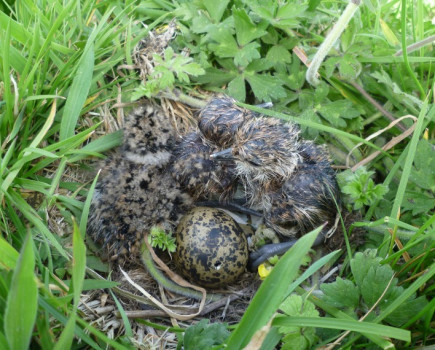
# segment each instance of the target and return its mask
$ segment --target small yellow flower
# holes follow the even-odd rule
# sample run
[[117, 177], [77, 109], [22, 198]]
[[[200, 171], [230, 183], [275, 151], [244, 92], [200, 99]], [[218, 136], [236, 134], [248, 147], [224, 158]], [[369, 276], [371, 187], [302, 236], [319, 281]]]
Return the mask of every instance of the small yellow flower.
[[260, 264], [258, 267], [258, 273], [261, 279], [262, 280], [263, 280], [269, 275], [273, 268], [274, 267], [268, 264]]

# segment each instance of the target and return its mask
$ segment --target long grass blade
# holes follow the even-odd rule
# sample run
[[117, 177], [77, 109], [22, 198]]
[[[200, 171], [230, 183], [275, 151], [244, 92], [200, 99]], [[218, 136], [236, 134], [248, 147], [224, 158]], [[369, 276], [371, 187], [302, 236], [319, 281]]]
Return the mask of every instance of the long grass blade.
[[315, 230], [303, 236], [280, 260], [269, 275], [262, 284], [254, 297], [235, 331], [231, 335], [227, 344], [227, 349], [241, 349], [246, 345], [257, 330], [266, 325], [287, 294], [289, 286], [297, 275], [302, 259], [308, 252], [321, 229], [321, 226]]
[[35, 263], [35, 258], [32, 239], [29, 233], [25, 240], [15, 269], [12, 278], [11, 287], [7, 298], [4, 319], [4, 324], [5, 334], [11, 350], [24, 350], [28, 348], [32, 334], [36, 318], [38, 299], [38, 290], [34, 273]]

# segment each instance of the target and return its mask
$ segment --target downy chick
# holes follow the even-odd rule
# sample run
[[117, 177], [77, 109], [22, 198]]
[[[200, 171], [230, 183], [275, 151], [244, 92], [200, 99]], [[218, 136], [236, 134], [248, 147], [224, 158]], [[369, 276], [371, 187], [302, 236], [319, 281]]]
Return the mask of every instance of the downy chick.
[[105, 161], [96, 187], [91, 205], [88, 226], [88, 233], [94, 241], [102, 246], [102, 255], [123, 263], [138, 253], [145, 234], [151, 227], [157, 225], [167, 230], [174, 228], [183, 214], [192, 207], [192, 198], [182, 190], [178, 182], [174, 181], [168, 170], [175, 139], [175, 131], [168, 123], [167, 118], [159, 106], [150, 103], [134, 110], [127, 119], [124, 128], [124, 140], [123, 144], [116, 153]]

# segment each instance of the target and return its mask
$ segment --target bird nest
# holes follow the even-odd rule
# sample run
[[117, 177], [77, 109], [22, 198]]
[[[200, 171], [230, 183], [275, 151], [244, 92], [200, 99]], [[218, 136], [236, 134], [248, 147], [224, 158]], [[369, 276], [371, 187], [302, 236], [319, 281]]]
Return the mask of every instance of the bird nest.
[[[230, 324], [237, 323], [243, 315], [260, 282], [252, 273], [247, 272], [240, 277], [237, 282], [222, 290], [214, 290], [213, 293], [218, 293], [222, 296], [220, 300], [208, 301], [201, 306], [201, 301], [175, 294], [163, 289], [150, 275], [139, 261], [123, 266], [105, 261], [94, 264], [95, 257], [93, 253], [88, 259], [88, 266], [105, 266], [105, 274], [89, 268], [88, 275], [95, 279], [106, 280], [111, 270], [110, 279], [119, 283], [117, 287], [107, 290], [97, 290], [83, 291], [79, 308], [82, 318], [105, 333], [108, 337], [113, 339], [126, 334], [126, 329], [120, 310], [129, 318], [133, 336], [131, 340], [137, 348], [149, 349], [156, 348], [175, 349], [177, 345], [176, 333], [170, 332], [166, 329], [175, 326], [186, 327], [204, 318], [208, 319], [212, 322], [226, 322]], [[124, 110], [128, 105], [117, 104], [109, 109], [107, 105], [101, 105], [99, 111], [84, 117], [83, 124], [92, 126], [96, 117], [104, 122], [97, 133], [90, 138], [95, 139], [122, 128], [124, 117]], [[195, 110], [183, 103], [162, 98], [159, 103], [179, 135], [183, 135], [196, 124], [194, 114]], [[66, 221], [58, 206], [53, 205], [48, 210], [47, 217], [50, 230], [60, 237], [68, 238], [72, 233], [72, 228]], [[91, 184], [96, 172], [83, 169], [75, 164], [69, 164], [62, 175], [62, 181], [86, 184]], [[85, 197], [63, 189], [58, 189], [58, 193], [84, 201]], [[38, 208], [44, 198], [29, 194], [29, 203]], [[46, 168], [44, 176], [49, 178], [56, 173], [54, 163], [52, 168]], [[98, 168], [99, 162], [87, 161], [87, 168]], [[148, 321], [168, 327], [163, 330], [152, 327]], [[166, 257], [165, 262], [170, 270], [175, 270], [173, 263]], [[144, 289], [153, 299], [152, 301], [139, 290]], [[90, 241], [88, 251], [92, 251], [93, 247]], [[69, 244], [66, 248], [73, 248]]]
[[[106, 273], [112, 269], [111, 280], [120, 283], [108, 293], [107, 290], [92, 290], [83, 293], [79, 309], [84, 319], [107, 334], [111, 339], [126, 334], [132, 334], [126, 328], [123, 317], [129, 317], [133, 336], [131, 340], [137, 348], [147, 349], [156, 347], [169, 349], [178, 347], [176, 333], [168, 331], [168, 327], [179, 326], [185, 328], [203, 318], [208, 319], [212, 322], [226, 322], [230, 324], [237, 323], [243, 315], [260, 283], [260, 279], [255, 274], [246, 272], [234, 283], [221, 290], [213, 290], [213, 294], [220, 294], [220, 298], [214, 297], [211, 301], [209, 292], [201, 301], [173, 293], [161, 287], [138, 260], [123, 267], [115, 263], [106, 264]], [[146, 40], [140, 42], [133, 54], [135, 66], [126, 68], [139, 69], [143, 80], [154, 67], [153, 54], [162, 52], [175, 34], [175, 24], [171, 22], [166, 32], [158, 34], [152, 32]], [[160, 98], [160, 105], [169, 122], [179, 135], [184, 135], [197, 126], [195, 115], [196, 109], [184, 103], [172, 99]], [[107, 105], [101, 105], [99, 115], [86, 116], [83, 121], [84, 125], [92, 126], [96, 116], [103, 121], [102, 127], [91, 138], [97, 138], [104, 134], [114, 132], [124, 125], [124, 108], [129, 105], [119, 101], [110, 110]], [[85, 172], [77, 167], [69, 166], [64, 174], [64, 178], [83, 183], [92, 181], [93, 173]], [[50, 229], [61, 235], [71, 230], [64, 222], [63, 217], [54, 206], [50, 217]], [[89, 268], [88, 272], [94, 279], [107, 279]], [[175, 267], [170, 259], [166, 259], [167, 271], [174, 271]], [[150, 322], [161, 324], [163, 328], [153, 326]], [[334, 271], [327, 276], [332, 279]], [[343, 245], [342, 240], [336, 245]], [[201, 95], [206, 99], [207, 93]]]

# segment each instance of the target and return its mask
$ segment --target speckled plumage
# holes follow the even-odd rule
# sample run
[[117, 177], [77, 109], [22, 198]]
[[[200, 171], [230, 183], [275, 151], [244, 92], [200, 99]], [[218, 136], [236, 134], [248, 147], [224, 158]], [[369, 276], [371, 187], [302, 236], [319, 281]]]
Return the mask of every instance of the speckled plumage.
[[175, 147], [173, 156], [171, 173], [175, 180], [180, 183], [183, 188], [187, 190], [192, 197], [196, 199], [212, 199], [214, 196], [223, 201], [233, 196], [237, 186], [237, 180], [234, 173], [234, 163], [224, 163], [210, 159], [210, 155], [218, 150], [217, 146], [212, 146], [198, 131], [190, 133], [183, 137]]
[[172, 177], [168, 169], [175, 139], [175, 131], [168, 123], [167, 118], [159, 106], [149, 103], [132, 112], [124, 124], [124, 143], [116, 153], [105, 161], [96, 187], [91, 206], [88, 224], [88, 233], [94, 241], [102, 246], [102, 255], [121, 261], [132, 258], [139, 250], [145, 232], [155, 225], [159, 225], [166, 229], [173, 230], [181, 217], [192, 205], [192, 199], [188, 194], [181, 190], [180, 186]]
[[224, 97], [211, 99], [208, 104], [200, 111], [198, 119], [198, 128], [206, 140], [218, 148], [223, 149], [231, 146], [234, 140], [234, 136], [245, 121], [253, 118], [255, 113], [251, 111], [236, 105], [234, 99], [224, 96]]
[[174, 178], [183, 185], [195, 199], [206, 199], [217, 198], [222, 201], [229, 201], [233, 196], [239, 183], [235, 173], [235, 166], [234, 162], [223, 163], [210, 159], [210, 155], [232, 145], [235, 133], [246, 120], [253, 118], [253, 113], [236, 105], [234, 99], [225, 96], [211, 99], [205, 107], [200, 110], [198, 117], [198, 129], [181, 138], [175, 148], [172, 171]]
[[263, 212], [267, 225], [284, 236], [295, 238], [324, 223], [334, 224], [337, 213], [334, 198], [339, 202], [339, 192], [334, 172], [331, 167], [325, 150], [311, 142], [300, 139], [299, 130], [293, 123], [285, 123], [275, 119], [259, 117], [247, 121], [240, 127], [234, 138], [231, 148], [219, 153], [215, 153], [212, 158], [220, 159], [224, 158], [233, 160], [236, 165], [236, 173], [244, 187], [248, 202], [252, 208]]

